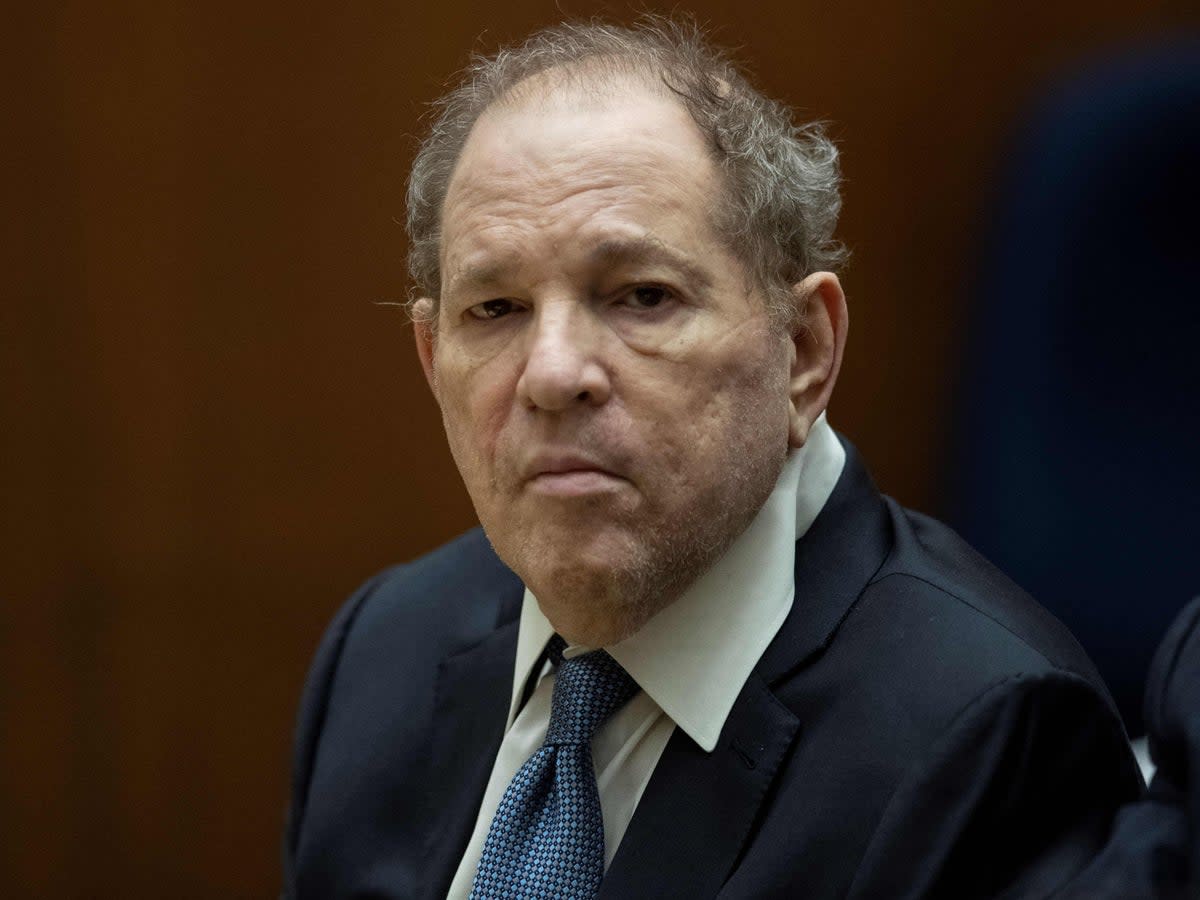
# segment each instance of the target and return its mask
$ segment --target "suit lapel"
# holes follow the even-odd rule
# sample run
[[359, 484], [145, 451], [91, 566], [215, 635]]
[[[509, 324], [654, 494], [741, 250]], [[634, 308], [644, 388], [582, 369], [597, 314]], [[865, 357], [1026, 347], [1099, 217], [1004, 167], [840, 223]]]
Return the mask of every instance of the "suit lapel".
[[601, 887], [599, 898], [620, 898], [647, 895], [647, 885], [655, 885], [654, 896], [713, 897], [734, 866], [760, 806], [800, 726], [796, 717], [774, 699], [763, 680], [752, 674], [735, 703], [714, 752], [708, 754], [677, 728], [662, 755]]
[[480, 644], [444, 659], [439, 667], [430, 748], [430, 770], [427, 839], [425, 853], [430, 898], [444, 898], [470, 837], [503, 734], [510, 696], [519, 622], [515, 618], [490, 633]]
[[882, 566], [893, 544], [892, 528], [885, 503], [855, 448], [843, 438], [847, 461], [835, 489], [806, 535], [796, 543], [794, 601], [789, 615], [760, 660], [757, 670], [769, 684], [775, 685], [812, 661], [832, 643], [837, 631], [866, 586]]
[[655, 769], [601, 887], [600, 898], [643, 896], [693, 898], [715, 896], [736, 866], [759, 811], [803, 724], [770, 690], [793, 677], [829, 645], [858, 596], [882, 564], [891, 545], [890, 527], [882, 498], [853, 446], [843, 440], [848, 455], [841, 478], [818, 518], [796, 548], [795, 598], [791, 612], [738, 696], [713, 753], [706, 753], [679, 728], [675, 731]]

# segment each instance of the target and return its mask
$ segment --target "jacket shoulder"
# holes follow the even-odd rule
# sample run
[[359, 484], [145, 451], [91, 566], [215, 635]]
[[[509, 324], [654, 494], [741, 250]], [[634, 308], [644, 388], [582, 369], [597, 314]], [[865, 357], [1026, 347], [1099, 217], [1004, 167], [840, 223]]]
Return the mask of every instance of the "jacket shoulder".
[[[315, 658], [309, 685], [323, 673], [327, 689], [358, 698], [393, 689], [382, 673], [402, 674], [409, 681], [431, 675], [442, 658], [474, 645], [518, 615], [524, 588], [518, 577], [499, 560], [478, 527], [415, 560], [383, 570], [358, 590], [336, 615]], [[336, 654], [335, 664], [323, 662], [330, 654]]]
[[903, 769], [902, 759], [916, 759], [983, 698], [1064, 690], [1092, 695], [1089, 708], [1120, 730], [1119, 716], [1095, 668], [1066, 628], [945, 525], [886, 500], [892, 543], [882, 563], [861, 588], [819, 657], [773, 685], [778, 698], [804, 721], [836, 721], [839, 739], [852, 730], [854, 747], [866, 758], [878, 751], [880, 771]]
[[292, 787], [284, 846], [285, 895], [294, 889], [298, 848], [323, 736], [332, 729], [338, 736], [331, 751], [345, 770], [370, 770], [369, 760], [343, 765], [343, 756], [361, 751], [370, 756], [372, 744], [390, 744], [400, 756], [410, 717], [427, 717], [435, 671], [441, 659], [481, 640], [518, 614], [523, 587], [519, 579], [497, 558], [478, 527], [411, 562], [387, 568], [366, 581], [337, 611], [321, 640], [309, 670], [298, 711], [294, 741]]
[[890, 608], [878, 610], [888, 615], [904, 614], [894, 607], [903, 600], [930, 617], [928, 632], [932, 638], [966, 645], [972, 652], [983, 653], [977, 662], [981, 669], [989, 662], [997, 664], [996, 676], [1058, 672], [1076, 674], [1107, 697], [1107, 691], [1094, 665], [1065, 626], [945, 524], [926, 515], [903, 508], [888, 497], [895, 539], [894, 550], [866, 589], [892, 599]]
[[445, 651], [474, 642], [517, 613], [523, 587], [518, 577], [497, 558], [481, 529], [475, 528], [415, 560], [386, 569], [368, 581], [370, 589], [366, 597], [358, 597], [353, 630], [356, 638], [379, 637], [396, 652], [401, 646], [415, 651], [434, 642]]
[[[1102, 837], [1118, 804], [1135, 796], [1141, 784], [1120, 721], [1103, 684], [1084, 653], [1065, 628], [946, 526], [884, 498], [878, 557], [869, 576], [858, 582], [833, 634], [820, 649], [770, 684], [773, 693], [800, 722], [800, 733], [783, 768], [757, 841], [760, 847], [795, 847], [798, 809], [836, 810], [838, 814], [803, 820], [804, 842], [822, 848], [823, 882], [831, 895], [858, 897], [994, 896], [1010, 873], [1030, 867], [1030, 885], [1057, 885], [1073, 875]], [[800, 877], [765, 851], [747, 855], [746, 866], [779, 867], [773, 878], [806, 886], [817, 860]], [[1037, 889], [1015, 896], [1046, 896]]]

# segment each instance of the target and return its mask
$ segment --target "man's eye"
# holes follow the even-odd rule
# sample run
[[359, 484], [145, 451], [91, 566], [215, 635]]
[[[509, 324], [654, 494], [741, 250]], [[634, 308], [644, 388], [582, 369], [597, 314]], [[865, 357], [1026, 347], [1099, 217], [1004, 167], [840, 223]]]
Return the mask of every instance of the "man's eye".
[[632, 307], [642, 309], [651, 309], [659, 306], [664, 302], [670, 299], [670, 292], [665, 288], [653, 285], [643, 285], [632, 289], [627, 295], [627, 304]]
[[494, 319], [502, 317], [516, 310], [516, 306], [513, 301], [506, 299], [491, 299], [475, 305], [468, 309], [468, 314], [477, 319]]

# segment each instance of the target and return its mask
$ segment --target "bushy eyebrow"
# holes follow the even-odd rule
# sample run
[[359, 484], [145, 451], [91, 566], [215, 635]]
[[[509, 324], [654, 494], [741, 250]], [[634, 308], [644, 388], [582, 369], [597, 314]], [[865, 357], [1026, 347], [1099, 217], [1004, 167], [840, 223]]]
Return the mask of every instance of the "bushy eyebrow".
[[458, 266], [452, 273], [447, 286], [452, 286], [456, 289], [467, 287], [478, 289], [493, 287], [498, 285], [505, 280], [507, 275], [517, 267], [516, 260], [500, 259], [477, 263], [469, 263]]
[[[649, 235], [634, 237], [617, 237], [605, 238], [591, 248], [586, 256], [593, 267], [644, 264], [659, 264], [671, 269], [688, 281], [692, 288], [703, 291], [712, 287], [713, 281], [711, 274], [693, 261], [684, 253]], [[466, 263], [456, 268], [449, 282], [456, 289], [467, 287], [478, 289], [497, 287], [507, 280], [519, 266], [518, 259], [506, 257], [474, 263]]]
[[687, 280], [693, 288], [704, 290], [712, 287], [712, 276], [683, 253], [652, 236], [647, 235], [634, 238], [606, 238], [589, 251], [589, 259], [593, 264], [608, 265], [633, 264], [661, 264], [673, 269]]

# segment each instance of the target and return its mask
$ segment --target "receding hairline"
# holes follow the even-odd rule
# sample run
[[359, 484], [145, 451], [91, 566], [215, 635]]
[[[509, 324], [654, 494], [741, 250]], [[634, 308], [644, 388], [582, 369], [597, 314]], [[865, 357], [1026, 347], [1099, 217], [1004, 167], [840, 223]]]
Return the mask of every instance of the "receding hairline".
[[629, 54], [610, 53], [591, 56], [578, 60], [560, 62], [529, 74], [509, 85], [481, 109], [477, 121], [495, 108], [519, 108], [527, 104], [569, 94], [586, 97], [596, 101], [603, 101], [622, 96], [623, 89], [633, 84], [673, 101], [686, 110], [686, 105], [666, 83], [668, 67], [652, 57], [639, 59]]
[[[540, 70], [520, 80], [482, 108], [463, 139], [447, 181], [440, 216], [444, 221], [445, 203], [454, 192], [464, 159], [469, 158], [468, 149], [480, 125], [495, 117], [550, 108], [557, 102], [573, 97], [582, 97], [586, 103], [609, 107], [628, 101], [635, 92], [665, 101], [677, 109], [691, 126], [699, 148], [713, 164], [717, 162], [713, 147], [686, 104], [664, 81], [665, 70], [651, 61], [633, 60], [613, 55], [585, 59]], [[714, 168], [713, 172], [721, 191], [728, 190], [718, 170]], [[445, 257], [444, 231], [440, 240], [439, 257]], [[716, 226], [714, 205], [712, 225]]]
[[[578, 62], [551, 67], [532, 74], [512, 86], [481, 109], [463, 138], [446, 182], [445, 202], [480, 125], [502, 116], [563, 106], [584, 111], [597, 107], [612, 108], [631, 101], [637, 94], [665, 101], [679, 111], [690, 124], [701, 148], [716, 162], [711, 143], [685, 103], [660, 77], [656, 77], [653, 65], [648, 63], [629, 63], [616, 70], [607, 64], [597, 69], [597, 74], [610, 76], [589, 80], [579, 77], [590, 73], [596, 60], [586, 59]], [[571, 98], [582, 98], [583, 103], [577, 105], [571, 102]], [[611, 59], [615, 66], [619, 58]]]

